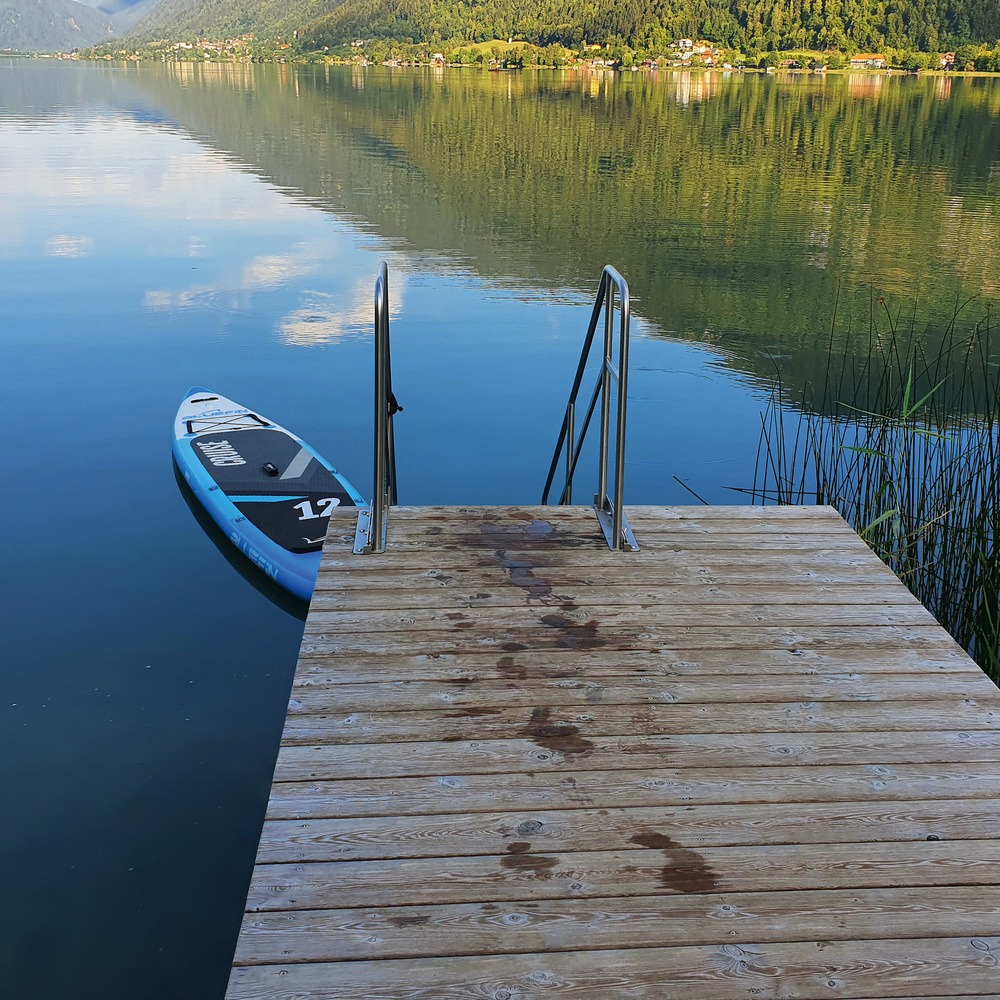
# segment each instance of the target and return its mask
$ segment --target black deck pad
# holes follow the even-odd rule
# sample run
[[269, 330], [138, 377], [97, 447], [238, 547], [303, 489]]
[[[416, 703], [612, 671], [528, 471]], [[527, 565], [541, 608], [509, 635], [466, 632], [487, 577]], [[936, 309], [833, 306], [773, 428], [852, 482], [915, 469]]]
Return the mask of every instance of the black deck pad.
[[[247, 519], [279, 545], [293, 552], [313, 551], [322, 547], [331, 511], [336, 506], [354, 506], [354, 502], [339, 480], [294, 439], [283, 431], [271, 427], [202, 435], [192, 440], [192, 447], [213, 479]], [[279, 473], [271, 475], [263, 467], [269, 462]]]

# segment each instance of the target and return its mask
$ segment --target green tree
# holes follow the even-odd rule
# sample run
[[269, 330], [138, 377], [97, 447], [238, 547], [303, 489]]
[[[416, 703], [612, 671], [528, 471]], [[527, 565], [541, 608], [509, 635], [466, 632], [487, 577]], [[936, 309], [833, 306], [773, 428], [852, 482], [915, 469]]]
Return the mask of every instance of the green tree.
[[958, 46], [955, 51], [955, 68], [962, 70], [975, 70], [975, 61], [980, 52], [979, 47], [969, 44]]

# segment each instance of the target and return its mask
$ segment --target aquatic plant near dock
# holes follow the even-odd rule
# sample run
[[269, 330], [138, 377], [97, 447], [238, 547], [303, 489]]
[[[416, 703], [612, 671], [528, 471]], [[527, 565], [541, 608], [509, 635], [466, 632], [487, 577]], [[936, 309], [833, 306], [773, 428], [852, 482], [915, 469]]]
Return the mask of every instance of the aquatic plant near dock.
[[881, 300], [872, 304], [866, 342], [836, 359], [831, 348], [824, 385], [809, 388], [800, 408], [789, 405], [779, 380], [764, 414], [752, 493], [754, 502], [797, 504], [814, 502], [833, 505], [991, 677], [1000, 683], [1000, 556], [995, 545], [1000, 533], [1000, 387], [991, 342], [989, 307], [976, 323], [963, 320], [969, 306], [958, 308], [932, 351], [915, 334], [913, 320], [906, 331]]

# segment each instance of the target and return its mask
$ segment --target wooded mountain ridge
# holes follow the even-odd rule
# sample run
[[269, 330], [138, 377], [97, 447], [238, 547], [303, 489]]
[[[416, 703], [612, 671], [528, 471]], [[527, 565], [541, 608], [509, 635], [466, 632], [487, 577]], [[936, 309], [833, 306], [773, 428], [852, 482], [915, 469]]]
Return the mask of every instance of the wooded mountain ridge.
[[540, 0], [528, 5], [519, 0], [346, 0], [331, 13], [308, 27], [304, 41], [317, 47], [370, 38], [422, 41], [446, 40], [476, 42], [494, 39], [522, 39], [540, 47], [554, 43], [570, 47], [615, 41], [649, 52], [665, 49], [668, 42], [681, 38], [701, 38], [737, 50], [817, 49], [878, 50], [884, 47], [935, 52], [969, 43], [994, 43], [1000, 36], [1000, 5], [994, 0], [792, 0]]
[[135, 27], [130, 35], [146, 38], [166, 38], [172, 40], [192, 40], [199, 37], [211, 39], [229, 39], [251, 31], [267, 38], [286, 34], [290, 39], [296, 30], [301, 29], [331, 13], [342, 0], [160, 0], [155, 6]]
[[146, 13], [129, 32], [130, 38], [179, 40], [232, 38], [252, 31], [262, 38], [284, 38], [305, 51], [338, 47], [359, 39], [449, 45], [513, 39], [544, 47], [610, 43], [651, 54], [664, 51], [676, 38], [699, 38], [742, 52], [806, 49], [943, 51], [966, 44], [995, 43], [1000, 39], [1000, 4], [995, 0], [537, 0], [529, 5], [520, 0], [158, 0], [143, 0], [137, 7], [129, 0], [103, 0], [98, 10], [72, 0], [0, 0], [0, 48], [70, 48], [89, 44], [131, 27], [109, 4]]
[[701, 38], [741, 51], [802, 48], [876, 51], [884, 47], [935, 52], [969, 43], [995, 43], [1000, 36], [1000, 4], [993, 0], [703, 0], [537, 0], [529, 5], [521, 0], [163, 0], [135, 27], [136, 34], [175, 38], [223, 38], [254, 30], [258, 35], [285, 33], [291, 41], [296, 30], [305, 49], [339, 46], [357, 39], [389, 39], [404, 42], [472, 42], [519, 39], [541, 46], [557, 44], [573, 48], [585, 43], [617, 42], [650, 52], [664, 49], [669, 41], [680, 38]]

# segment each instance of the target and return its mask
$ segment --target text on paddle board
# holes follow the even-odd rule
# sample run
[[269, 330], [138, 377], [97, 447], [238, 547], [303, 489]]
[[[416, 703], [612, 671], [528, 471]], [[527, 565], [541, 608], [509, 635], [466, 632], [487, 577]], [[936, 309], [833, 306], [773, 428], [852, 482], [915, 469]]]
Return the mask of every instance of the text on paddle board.
[[309, 501], [305, 501], [301, 503], [294, 505], [293, 509], [297, 509], [303, 511], [298, 520], [304, 520], [315, 519], [323, 517], [329, 517], [331, 509], [340, 504], [339, 498], [323, 498], [316, 501], [317, 505], [321, 507], [321, 512], [317, 513]]
[[255, 549], [246, 542], [235, 530], [230, 536], [231, 541], [254, 563], [271, 578], [277, 580], [278, 574], [278, 570]]
[[234, 449], [226, 439], [218, 442], [197, 442], [198, 446], [209, 460], [213, 466], [219, 467], [226, 466], [234, 466], [246, 464], [246, 460]]

